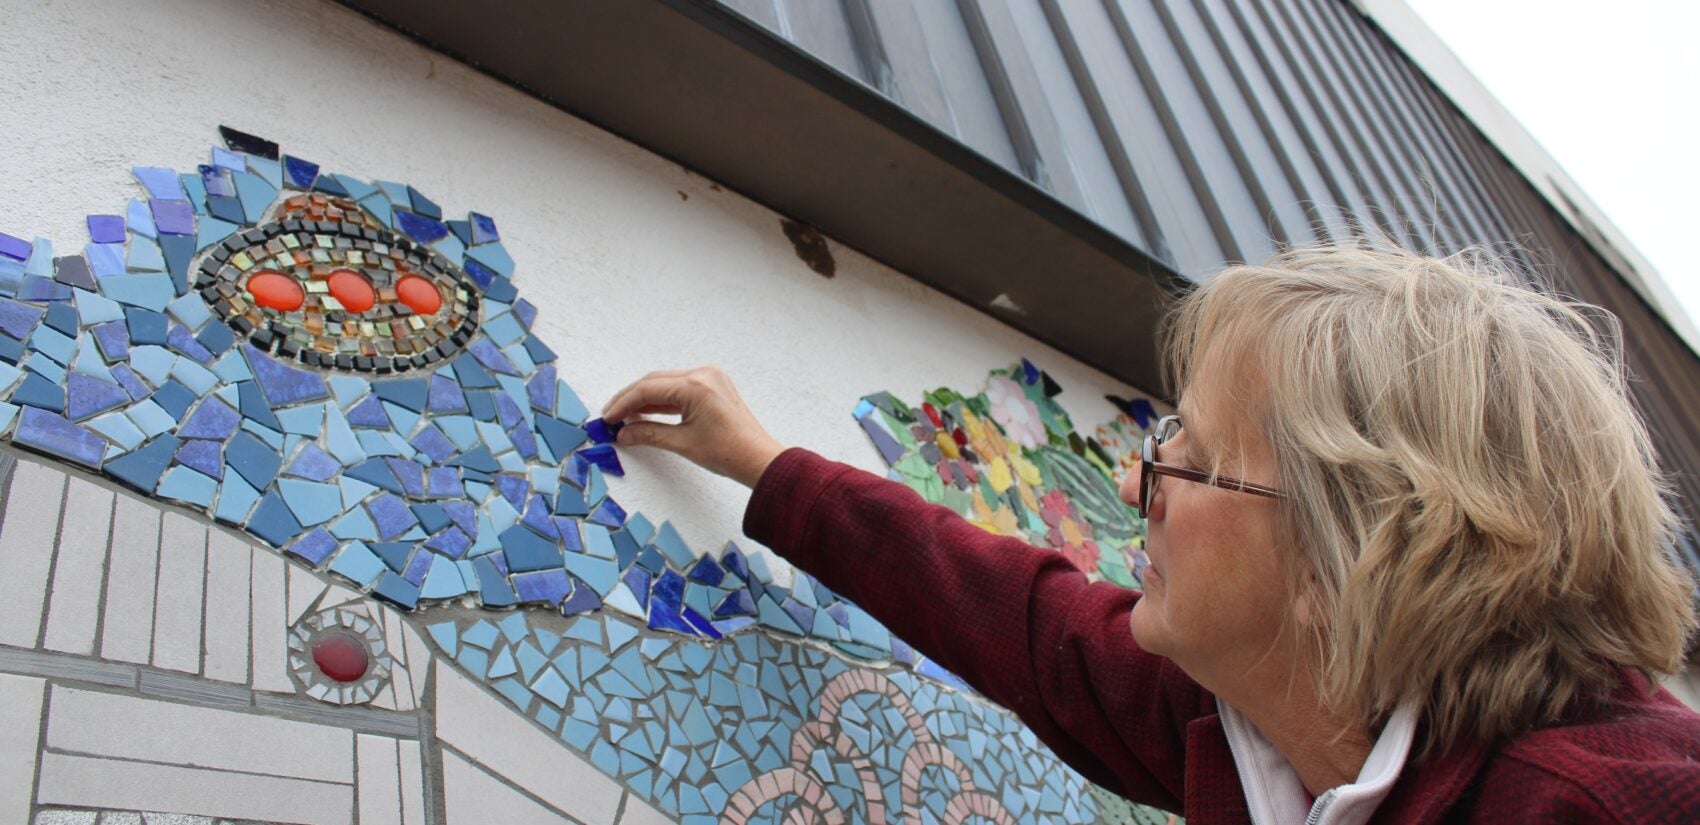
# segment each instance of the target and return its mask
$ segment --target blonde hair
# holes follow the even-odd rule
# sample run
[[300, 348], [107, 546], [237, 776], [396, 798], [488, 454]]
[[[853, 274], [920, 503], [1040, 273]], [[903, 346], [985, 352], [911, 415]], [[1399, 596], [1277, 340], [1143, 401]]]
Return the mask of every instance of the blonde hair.
[[1667, 554], [1676, 523], [1645, 426], [1629, 399], [1617, 320], [1602, 309], [1563, 301], [1521, 285], [1512, 270], [1479, 248], [1439, 260], [1396, 250], [1313, 248], [1286, 250], [1263, 266], [1235, 266], [1211, 278], [1182, 300], [1170, 320], [1170, 371], [1178, 395], [1203, 378], [1207, 393], [1268, 440], [1278, 467], [1277, 486], [1291, 496], [1282, 511], [1288, 593], [1305, 602], [1311, 622], [1292, 616], [1316, 665], [1323, 700], [1377, 730], [1398, 704], [1414, 703], [1423, 722], [1416, 754], [1437, 754], [1468, 738], [1489, 743], [1555, 720], [1573, 703], [1602, 700], [1612, 691], [1618, 668], [1635, 668], [1652, 677], [1677, 671], [1695, 621], [1691, 578]]

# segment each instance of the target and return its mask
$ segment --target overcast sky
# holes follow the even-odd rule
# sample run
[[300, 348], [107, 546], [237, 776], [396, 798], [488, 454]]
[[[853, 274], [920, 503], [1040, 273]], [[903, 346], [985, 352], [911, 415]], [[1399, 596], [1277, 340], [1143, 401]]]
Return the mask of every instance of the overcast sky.
[[1700, 239], [1700, 1], [1678, 0], [1406, 0], [1536, 138], [1655, 267], [1695, 320], [1700, 321], [1700, 267], [1690, 246]]

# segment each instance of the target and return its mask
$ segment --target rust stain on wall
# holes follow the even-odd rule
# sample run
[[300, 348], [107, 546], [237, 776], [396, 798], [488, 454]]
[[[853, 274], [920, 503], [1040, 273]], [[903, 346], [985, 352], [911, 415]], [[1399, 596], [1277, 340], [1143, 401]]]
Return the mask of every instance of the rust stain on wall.
[[836, 273], [836, 264], [825, 238], [817, 227], [790, 219], [782, 219], [781, 225], [785, 235], [791, 242], [797, 255], [810, 269], [827, 278], [833, 278]]

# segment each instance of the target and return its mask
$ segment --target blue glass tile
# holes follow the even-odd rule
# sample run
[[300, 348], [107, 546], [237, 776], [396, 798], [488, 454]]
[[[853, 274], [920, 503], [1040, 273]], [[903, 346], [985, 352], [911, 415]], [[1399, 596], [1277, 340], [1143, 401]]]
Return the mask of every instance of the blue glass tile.
[[184, 442], [175, 455], [176, 461], [214, 479], [222, 479], [223, 473], [222, 444], [218, 442], [196, 439]]
[[554, 606], [559, 606], [573, 588], [564, 570], [557, 569], [515, 574], [512, 579], [521, 601], [548, 604]]
[[599, 417], [585, 421], [584, 430], [594, 444], [611, 444], [615, 442], [619, 431], [625, 424], [621, 422], [610, 425]]
[[91, 239], [94, 243], [122, 243], [126, 240], [125, 222], [123, 217], [115, 215], [89, 215], [86, 220]]
[[32, 252], [31, 244], [25, 240], [0, 232], [0, 254], [17, 261], [24, 261], [28, 260]]
[[578, 451], [575, 455], [596, 466], [609, 475], [624, 476], [624, 471], [613, 445], [598, 445]]
[[[209, 397], [200, 403], [179, 430], [178, 435], [185, 438], [199, 438], [225, 440], [235, 433], [241, 420], [240, 413], [217, 397]], [[169, 381], [166, 387], [162, 388], [155, 396], [157, 402], [171, 385]], [[162, 402], [162, 407], [171, 408]]]
[[347, 578], [362, 587], [369, 586], [380, 576], [387, 572], [385, 565], [364, 543], [356, 541], [349, 544], [338, 553], [328, 569]]
[[194, 212], [189, 201], [176, 199], [156, 199], [150, 201], [153, 221], [160, 235], [172, 234], [181, 235], [189, 235], [194, 233]]
[[302, 190], [310, 189], [319, 172], [319, 165], [293, 156], [285, 155], [282, 161], [284, 183], [291, 188]]
[[471, 544], [471, 540], [466, 533], [457, 527], [452, 527], [426, 541], [426, 547], [451, 559], [460, 559]]
[[379, 529], [380, 537], [386, 540], [392, 539], [417, 526], [417, 522], [403, 500], [395, 495], [386, 493], [367, 503], [366, 507]]
[[341, 464], [316, 444], [308, 442], [286, 470], [286, 474], [313, 481], [322, 482], [331, 480], [341, 470]]
[[290, 404], [329, 397], [328, 389], [323, 378], [317, 374], [285, 365], [250, 345], [243, 345], [242, 349], [267, 399], [272, 406]]
[[447, 227], [440, 221], [419, 215], [409, 210], [399, 208], [394, 210], [393, 217], [396, 229], [426, 245], [443, 238], [449, 233]]
[[248, 530], [274, 546], [281, 547], [301, 532], [302, 527], [277, 491], [266, 492], [258, 504], [247, 524]]
[[[71, 373], [67, 380], [67, 402], [68, 414], [71, 419], [80, 421], [95, 414], [116, 408], [129, 402], [129, 394], [117, 384], [93, 378], [77, 373]], [[25, 399], [14, 397], [16, 403], [26, 403]], [[42, 379], [32, 374], [30, 378]]]
[[694, 564], [689, 567], [688, 577], [690, 581], [713, 586], [720, 585], [725, 579], [725, 569], [710, 557], [704, 556], [696, 560]]
[[161, 480], [155, 494], [164, 498], [178, 500], [204, 507], [209, 506], [218, 487], [217, 482], [212, 478], [180, 464], [169, 469]]

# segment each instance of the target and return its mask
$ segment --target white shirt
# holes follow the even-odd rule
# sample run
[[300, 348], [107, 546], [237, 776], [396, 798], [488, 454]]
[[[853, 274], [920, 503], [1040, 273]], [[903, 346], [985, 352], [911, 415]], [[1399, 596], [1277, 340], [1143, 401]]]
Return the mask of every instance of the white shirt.
[[1260, 825], [1283, 825], [1288, 822], [1309, 825], [1363, 825], [1390, 791], [1406, 763], [1415, 736], [1416, 716], [1414, 709], [1401, 706], [1391, 716], [1367, 758], [1355, 782], [1330, 789], [1308, 805], [1306, 791], [1295, 768], [1247, 718], [1218, 698], [1217, 705], [1247, 800], [1253, 824]]

